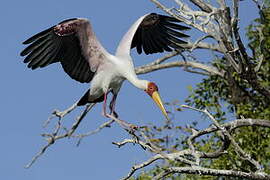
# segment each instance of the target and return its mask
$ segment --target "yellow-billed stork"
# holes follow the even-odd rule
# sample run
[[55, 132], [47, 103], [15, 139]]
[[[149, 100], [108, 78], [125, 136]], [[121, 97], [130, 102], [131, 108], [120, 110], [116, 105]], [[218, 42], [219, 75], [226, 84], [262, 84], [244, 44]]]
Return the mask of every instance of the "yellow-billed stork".
[[103, 115], [107, 116], [106, 111], [106, 101], [109, 91], [113, 94], [112, 100], [110, 104], [111, 113], [117, 115], [114, 110], [116, 98], [122, 84], [126, 79], [136, 87], [144, 91], [151, 96], [167, 119], [167, 113], [164, 107], [158, 92], [158, 88], [156, 84], [147, 80], [140, 80], [135, 73], [133, 62], [130, 54], [130, 50], [135, 47], [140, 55], [144, 50], [145, 54], [160, 53], [166, 51], [172, 51], [172, 49], [182, 49], [182, 45], [186, 43], [182, 38], [190, 37], [181, 31], [191, 29], [185, 26], [179, 25], [180, 21], [175, 18], [154, 13], [150, 13], [141, 17], [134, 23], [123, 37], [116, 51], [115, 55], [108, 53], [98, 40], [89, 21], [83, 18], [75, 18], [66, 20], [58, 24], [35, 35], [23, 42], [23, 44], [30, 44], [21, 52], [20, 56], [26, 56], [23, 63], [28, 63], [28, 67], [32, 69], [41, 68], [56, 62], [60, 62], [64, 70], [71, 78], [83, 83], [89, 83], [91, 80], [91, 87], [78, 102], [78, 106], [84, 105], [90, 103], [100, 102], [104, 101], [103, 110]]

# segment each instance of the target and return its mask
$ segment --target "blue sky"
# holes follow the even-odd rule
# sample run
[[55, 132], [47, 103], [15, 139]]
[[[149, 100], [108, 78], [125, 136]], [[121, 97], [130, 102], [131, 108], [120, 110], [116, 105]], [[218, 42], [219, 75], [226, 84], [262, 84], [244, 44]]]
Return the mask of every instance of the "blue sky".
[[[85, 139], [79, 147], [75, 147], [76, 141], [72, 139], [63, 140], [54, 145], [29, 169], [23, 169], [24, 166], [40, 148], [45, 142], [40, 134], [46, 132], [42, 125], [54, 108], [62, 110], [77, 100], [88, 88], [88, 84], [81, 84], [69, 78], [63, 71], [60, 65], [55, 64], [43, 69], [33, 71], [27, 68], [18, 53], [25, 47], [20, 43], [32, 35], [65, 19], [75, 17], [84, 17], [90, 19], [97, 36], [103, 45], [109, 52], [113, 54], [122, 36], [137, 18], [149, 12], [161, 12], [149, 0], [129, 1], [124, 0], [112, 1], [97, 0], [85, 1], [65, 1], [61, 0], [57, 1], [50, 0], [42, 1], [35, 0], [19, 1], [11, 0], [1, 2], [0, 12], [1, 22], [0, 61], [1, 99], [1, 120], [0, 179], [11, 180], [19, 179], [23, 180], [36, 179], [34, 180], [61, 179], [70, 180], [75, 178], [81, 180], [88, 179], [117, 179], [127, 174], [131, 166], [149, 158], [150, 154], [136, 146], [129, 145], [119, 149], [111, 144], [112, 141], [119, 141], [128, 137], [125, 131], [115, 124], [110, 129], [106, 129], [98, 134]], [[118, 97], [116, 109], [122, 119], [138, 125], [143, 125], [151, 123], [163, 123], [163, 116], [146, 94], [140, 91], [127, 82], [125, 82]], [[141, 76], [157, 83], [164, 101], [170, 102], [178, 98], [182, 104], [184, 99], [188, 94], [187, 86], [196, 84], [202, 77], [187, 73], [180, 69], [175, 68]], [[101, 114], [101, 105], [97, 105], [89, 114], [82, 123], [78, 131], [82, 133], [95, 128], [107, 120]], [[241, 3], [243, 7], [241, 13], [241, 25], [245, 27], [255, 16], [256, 12], [247, 1]], [[185, 111], [177, 114], [176, 119], [178, 124], [183, 126], [195, 118], [199, 118], [198, 114]], [[162, 55], [150, 56], [140, 56], [134, 55], [135, 65], [141, 65], [149, 62]], [[76, 111], [65, 120], [71, 124], [79, 111]]]

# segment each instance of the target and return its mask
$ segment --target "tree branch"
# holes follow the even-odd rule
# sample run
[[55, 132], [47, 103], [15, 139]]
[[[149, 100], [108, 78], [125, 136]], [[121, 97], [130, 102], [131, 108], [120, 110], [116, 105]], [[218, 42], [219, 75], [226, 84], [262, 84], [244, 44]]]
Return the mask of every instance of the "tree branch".
[[[145, 141], [148, 138], [144, 138], [144, 140], [128, 139], [114, 144], [120, 147], [129, 143], [138, 144], [145, 149], [158, 154], [152, 157], [146, 161], [132, 167], [128, 175], [124, 178], [125, 180], [131, 177], [136, 171], [149, 165], [153, 163], [159, 159], [171, 162], [178, 162], [182, 163], [187, 166], [181, 167], [171, 167], [165, 168], [163, 172], [157, 176], [152, 179], [160, 179], [170, 174], [179, 173], [198, 174], [203, 175], [222, 176], [226, 176], [243, 178], [264, 179], [268, 179], [270, 176], [262, 171], [262, 169], [258, 163], [248, 155], [242, 149], [236, 142], [234, 138], [230, 134], [234, 129], [239, 128], [246, 126], [259, 126], [267, 128], [270, 128], [270, 120], [254, 119], [239, 119], [223, 124], [219, 124], [207, 110], [202, 110], [191, 107], [190, 106], [182, 105], [183, 107], [198, 111], [206, 114], [214, 123], [211, 127], [201, 130], [193, 130], [192, 135], [188, 138], [188, 142], [189, 148], [174, 152], [168, 153], [158, 151], [154, 150], [150, 150], [153, 148], [151, 142]], [[232, 144], [235, 151], [237, 151], [239, 156], [249, 161], [256, 166], [259, 170], [259, 172], [247, 172], [231, 170], [217, 169], [213, 169], [204, 167], [200, 165], [201, 158], [217, 158], [225, 153], [226, 149], [228, 149], [230, 144]], [[209, 153], [196, 150], [193, 144], [196, 138], [202, 138], [203, 135], [209, 134], [214, 132], [221, 132], [224, 136], [221, 140], [223, 144], [220, 148], [214, 152]]]
[[160, 159], [162, 159], [162, 156], [158, 155], [151, 157], [150, 159], [140, 164], [132, 166], [131, 170], [126, 177], [121, 178], [121, 180], [127, 180], [138, 170], [147, 166]]
[[[66, 137], [70, 137], [75, 131], [78, 127], [81, 122], [89, 111], [94, 107], [95, 103], [93, 103], [91, 104], [86, 106], [85, 110], [78, 116], [70, 129], [65, 132], [67, 133], [61, 134], [59, 135], [60, 130], [62, 127], [61, 123], [62, 121], [62, 117], [64, 116], [59, 116], [58, 122], [56, 127], [53, 133], [47, 134], [42, 134], [43, 137], [47, 137], [47, 144], [41, 148], [41, 149], [32, 159], [25, 167], [26, 168], [30, 168], [36, 161], [36, 160], [46, 152], [46, 150], [58, 140]], [[65, 112], [64, 110], [63, 113], [59, 113], [62, 115], [66, 113], [67, 114], [69, 113], [72, 108], [68, 108]]]
[[231, 135], [224, 126], [221, 126], [215, 118], [209, 113], [207, 109], [203, 110], [202, 110], [185, 105], [184, 105], [181, 107], [189, 108], [203, 113], [207, 115], [214, 123], [214, 124], [223, 134], [225, 136], [229, 139], [234, 147], [235, 152], [238, 153], [241, 158], [248, 161], [255, 166], [257, 170], [262, 171], [262, 168], [260, 164], [256, 161], [247, 153], [242, 149]]
[[197, 6], [202, 10], [208, 13], [211, 13], [213, 11], [214, 7], [211, 5], [202, 0], [190, 0], [193, 4]]
[[266, 174], [262, 173], [258, 173], [248, 172], [250, 173], [239, 171], [229, 170], [213, 169], [196, 166], [194, 167], [174, 167], [166, 168], [162, 173], [152, 179], [154, 180], [158, 180], [163, 178], [170, 174], [180, 173], [195, 174], [203, 175], [220, 176], [224, 176], [235, 177], [252, 179], [257, 180], [269, 180], [270, 178], [270, 176]]
[[110, 125], [115, 121], [111, 119], [111, 120], [108, 121], [102, 124], [97, 128], [94, 130], [88, 132], [84, 134], [71, 135], [73, 136], [71, 137], [78, 138], [79, 138], [78, 143], [77, 141], [77, 146], [79, 146], [83, 138], [96, 134], [102, 130], [103, 129], [107, 127], [108, 127], [112, 126]]
[[144, 74], [155, 71], [159, 70], [164, 69], [175, 67], [188, 67], [201, 70], [208, 74], [209, 75], [218, 75], [222, 77], [224, 77], [224, 72], [212, 66], [209, 66], [201, 63], [189, 61], [183, 62], [185, 61], [174, 61], [176, 62], [171, 62], [162, 64], [148, 65], [141, 66], [136, 68], [135, 70], [136, 74]]

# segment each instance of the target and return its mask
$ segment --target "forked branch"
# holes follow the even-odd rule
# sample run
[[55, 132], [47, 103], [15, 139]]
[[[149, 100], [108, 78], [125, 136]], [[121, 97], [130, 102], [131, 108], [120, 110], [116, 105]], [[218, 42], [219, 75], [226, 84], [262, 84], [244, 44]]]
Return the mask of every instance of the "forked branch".
[[[238, 144], [234, 138], [231, 134], [233, 130], [239, 128], [247, 126], [257, 126], [266, 128], [270, 128], [270, 120], [254, 119], [238, 119], [227, 123], [221, 124], [206, 110], [202, 110], [194, 108], [189, 106], [183, 105], [182, 107], [191, 109], [203, 113], [208, 116], [213, 123], [210, 127], [205, 129], [199, 130], [193, 130], [191, 135], [188, 139], [188, 147], [178, 151], [170, 152], [151, 151], [151, 146], [153, 145], [145, 141], [147, 139], [141, 139], [137, 141], [133, 139], [126, 139], [121, 142], [115, 143], [119, 148], [129, 143], [136, 144], [145, 147], [143, 148], [155, 154], [153, 156], [144, 162], [133, 166], [127, 176], [121, 179], [126, 180], [132, 176], [138, 169], [144, 168], [154, 163], [158, 160], [168, 161], [167, 166], [171, 162], [178, 162], [183, 164], [180, 167], [168, 166], [163, 167], [163, 171], [152, 179], [161, 179], [165, 177], [176, 173], [197, 174], [201, 175], [222, 176], [226, 176], [244, 178], [257, 179], [261, 179], [265, 180], [270, 178], [270, 175], [264, 172], [261, 165], [247, 154]], [[215, 169], [204, 167], [200, 162], [204, 159], [210, 159], [217, 158], [223, 155], [230, 146], [237, 152], [239, 157], [247, 160], [256, 167], [258, 171], [254, 172], [249, 172], [230, 169]], [[196, 138], [201, 139], [204, 135], [208, 135], [217, 131], [219, 134], [223, 134], [224, 137], [219, 139], [222, 143], [221, 148], [215, 151], [210, 153], [197, 150], [193, 144]]]

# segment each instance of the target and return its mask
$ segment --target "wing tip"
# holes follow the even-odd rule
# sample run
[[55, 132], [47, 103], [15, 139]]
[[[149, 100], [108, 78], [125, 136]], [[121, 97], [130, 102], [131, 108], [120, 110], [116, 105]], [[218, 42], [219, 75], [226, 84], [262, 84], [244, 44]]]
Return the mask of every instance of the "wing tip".
[[28, 40], [26, 40], [21, 43], [24, 45], [25, 45], [29, 44]]
[[[189, 30], [192, 28], [181, 24], [182, 21], [174, 17], [160, 14], [156, 13], [149, 13], [149, 14], [145, 16], [141, 23], [142, 28], [138, 29], [135, 35], [137, 34], [136, 41], [132, 42], [132, 48], [137, 47], [137, 53], [140, 54], [145, 53], [146, 55], [150, 54], [168, 52], [179, 49], [184, 49], [182, 45], [187, 44], [188, 42], [182, 39], [190, 38], [191, 37], [183, 32], [184, 31]], [[158, 38], [150, 39], [148, 43], [144, 43], [138, 40], [138, 39], [145, 38], [138, 35], [141, 33], [151, 31], [152, 29], [154, 30], [155, 29], [156, 34], [162, 36]], [[155, 45], [155, 42], [161, 44], [159, 45]], [[144, 32], [139, 32], [139, 30], [143, 31]]]
[[64, 23], [71, 21], [77, 20], [81, 18], [69, 18], [67, 19], [66, 19], [62, 21], [59, 23], [58, 24], [58, 25]]
[[22, 50], [19, 55], [23, 57], [24, 56], [25, 56], [24, 52]]

